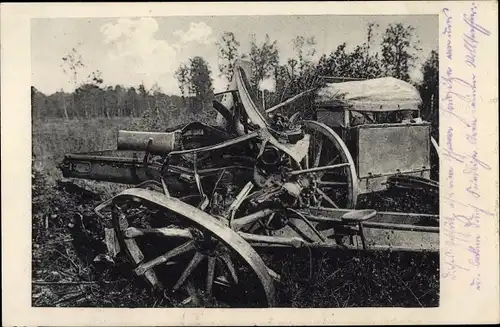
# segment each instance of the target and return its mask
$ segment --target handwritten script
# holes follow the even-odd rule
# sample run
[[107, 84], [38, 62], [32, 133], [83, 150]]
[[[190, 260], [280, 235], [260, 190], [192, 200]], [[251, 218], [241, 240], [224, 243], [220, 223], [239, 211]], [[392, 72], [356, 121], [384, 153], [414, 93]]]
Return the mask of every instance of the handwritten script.
[[[443, 29], [441, 33], [445, 40], [444, 70], [440, 72], [441, 98], [440, 113], [449, 124], [446, 128], [445, 139], [441, 148], [442, 159], [447, 161], [447, 169], [443, 172], [447, 191], [442, 198], [448, 208], [447, 215], [440, 219], [444, 220], [442, 236], [444, 240], [444, 265], [441, 269], [442, 277], [454, 280], [460, 275], [465, 275], [471, 287], [480, 290], [482, 286], [480, 270], [481, 260], [481, 235], [480, 231], [481, 221], [494, 215], [481, 201], [481, 196], [487, 191], [484, 186], [485, 181], [481, 173], [492, 169], [478, 148], [478, 138], [481, 132], [480, 122], [477, 118], [478, 111], [482, 109], [478, 106], [477, 91], [480, 86], [480, 81], [477, 77], [478, 58], [482, 50], [481, 45], [487, 42], [491, 34], [481, 23], [481, 13], [476, 3], [472, 2], [469, 9], [464, 12], [457, 12], [447, 8], [442, 8]], [[467, 146], [464, 151], [464, 141]], [[457, 33], [462, 34], [458, 38]]]

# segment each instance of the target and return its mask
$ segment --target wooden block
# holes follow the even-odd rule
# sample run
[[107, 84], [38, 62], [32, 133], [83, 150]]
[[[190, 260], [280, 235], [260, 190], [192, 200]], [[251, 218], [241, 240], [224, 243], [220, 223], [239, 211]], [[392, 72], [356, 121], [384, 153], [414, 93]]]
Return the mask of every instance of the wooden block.
[[120, 251], [120, 247], [118, 239], [115, 232], [113, 228], [105, 228], [105, 242], [107, 247], [108, 253], [112, 258], [116, 257], [116, 256]]

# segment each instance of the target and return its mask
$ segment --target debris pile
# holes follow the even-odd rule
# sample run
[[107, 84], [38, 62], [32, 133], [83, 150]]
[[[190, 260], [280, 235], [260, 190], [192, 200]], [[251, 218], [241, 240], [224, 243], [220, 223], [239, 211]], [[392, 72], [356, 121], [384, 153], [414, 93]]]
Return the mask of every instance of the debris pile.
[[[104, 229], [108, 222], [100, 221], [93, 211], [94, 207], [106, 197], [70, 182], [51, 183], [36, 167], [33, 172], [32, 295], [32, 305], [36, 307], [66, 306], [71, 307], [176, 307], [184, 304], [174, 302], [165, 294], [152, 294], [141, 279], [135, 277], [127, 263], [120, 254], [113, 260], [106, 256], [105, 235]], [[337, 253], [311, 253], [305, 250], [295, 253], [281, 252], [274, 254], [262, 254], [265, 260], [282, 278], [277, 285], [278, 305], [284, 307], [335, 307], [358, 306], [403, 306], [408, 307], [437, 306], [439, 302], [439, 256], [435, 254], [410, 255], [401, 253], [367, 254], [353, 258]]]

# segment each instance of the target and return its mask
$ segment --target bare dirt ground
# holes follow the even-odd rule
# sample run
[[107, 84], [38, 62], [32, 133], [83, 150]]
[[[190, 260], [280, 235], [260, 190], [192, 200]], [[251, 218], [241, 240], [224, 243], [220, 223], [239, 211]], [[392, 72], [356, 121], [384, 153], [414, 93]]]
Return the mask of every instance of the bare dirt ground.
[[[91, 183], [77, 185], [71, 182], [48, 183], [42, 171], [33, 170], [32, 276], [32, 305], [38, 307], [54, 306], [71, 307], [168, 307], [177, 306], [166, 297], [153, 295], [142, 281], [134, 276], [131, 269], [120, 255], [112, 262], [105, 259], [104, 228], [109, 223], [100, 221], [92, 209], [108, 196], [109, 188]], [[439, 305], [439, 254], [406, 254], [396, 253], [362, 254], [353, 257], [341, 252], [324, 252], [302, 249], [297, 251], [281, 251], [277, 253], [263, 253], [275, 271], [280, 274], [282, 279], [276, 286], [279, 307], [426, 307]], [[406, 209], [401, 203], [385, 202], [381, 198], [364, 200], [366, 206], [376, 205], [378, 210], [397, 207]], [[425, 211], [438, 203], [423, 202], [414, 210]]]

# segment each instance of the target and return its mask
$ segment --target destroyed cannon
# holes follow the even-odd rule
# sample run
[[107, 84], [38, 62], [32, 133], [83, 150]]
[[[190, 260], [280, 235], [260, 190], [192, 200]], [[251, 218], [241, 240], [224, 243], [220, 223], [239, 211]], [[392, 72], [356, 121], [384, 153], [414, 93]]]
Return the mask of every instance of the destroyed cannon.
[[[437, 192], [437, 183], [429, 180], [431, 143], [429, 124], [416, 117], [406, 115], [403, 122], [379, 123], [374, 117], [382, 113], [413, 110], [417, 106], [416, 95], [409, 87], [400, 99], [363, 99], [358, 93], [373, 92], [373, 81], [346, 82], [313, 91], [318, 95], [313, 108], [303, 108], [292, 115], [275, 114], [293, 102], [289, 100], [266, 111], [258, 106], [250, 91], [247, 76], [251, 74], [248, 62], [237, 61], [233, 78], [227, 92], [217, 95], [223, 99], [214, 101], [214, 108], [219, 112], [217, 127], [195, 122], [181, 128], [160, 133], [119, 130], [116, 150], [66, 155], [60, 167], [65, 177], [114, 182], [133, 186], [100, 204], [95, 211], [103, 219], [112, 219], [114, 237], [122, 253], [128, 257], [136, 274], [143, 277], [154, 289], [178, 295], [183, 303], [191, 302], [200, 307], [223, 303], [233, 306], [275, 306], [274, 283], [279, 277], [257, 253], [258, 248], [303, 247], [356, 251], [439, 251], [439, 216], [434, 213], [381, 212], [371, 209], [357, 209], [358, 196], [390, 187], [425, 188], [426, 192]], [[402, 81], [383, 79], [385, 90], [391, 85], [401, 88], [407, 87]], [[357, 105], [348, 104], [349, 92], [356, 93]]]

